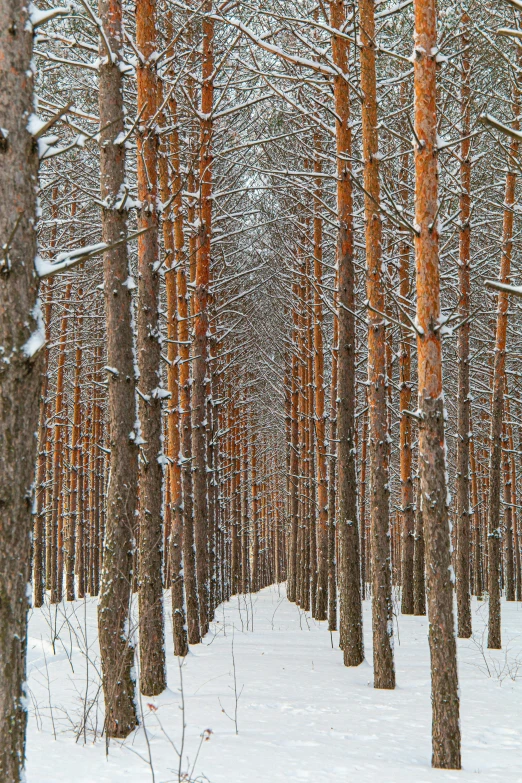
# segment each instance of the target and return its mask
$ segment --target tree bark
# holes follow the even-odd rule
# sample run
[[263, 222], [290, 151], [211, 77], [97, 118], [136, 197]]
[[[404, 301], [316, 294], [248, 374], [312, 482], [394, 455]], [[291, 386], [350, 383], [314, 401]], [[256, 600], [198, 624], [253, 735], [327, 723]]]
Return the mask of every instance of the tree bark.
[[156, 131], [158, 86], [155, 61], [157, 41], [155, 0], [141, 0], [136, 6], [136, 45], [141, 55], [137, 70], [137, 109], [141, 118], [137, 136], [137, 175], [139, 200], [138, 227], [147, 231], [138, 238], [138, 293], [137, 346], [139, 374], [139, 410], [142, 439], [139, 477], [140, 491], [139, 523], [140, 527], [139, 557], [140, 675], [140, 687], [143, 694], [152, 695], [160, 694], [166, 686], [163, 613], [162, 570], [163, 539], [162, 518], [163, 476], [162, 431], [162, 399], [167, 392], [161, 388], [161, 343], [159, 317], [160, 267], [158, 240], [158, 136]]
[[338, 319], [337, 314], [338, 310], [337, 303], [338, 273], [336, 269], [334, 289], [334, 303], [332, 349], [332, 359], [330, 399], [329, 445], [328, 508], [328, 626], [330, 631], [337, 630], [337, 600], [336, 525], [336, 502], [337, 432], [337, 395], [338, 373]]
[[[134, 697], [135, 693], [132, 669], [134, 662], [134, 648], [131, 632], [130, 604], [132, 591], [135, 512], [137, 500], [138, 454], [136, 419], [135, 371], [133, 349], [132, 308], [127, 247], [124, 243], [104, 253], [104, 290], [107, 330], [107, 363], [114, 370], [108, 373], [108, 409], [111, 455], [111, 478], [108, 489], [104, 552], [100, 599], [98, 609], [98, 627], [106, 711], [105, 728], [109, 737], [125, 737], [135, 728], [137, 721]], [[120, 67], [123, 55], [122, 6], [113, 0], [99, 0], [99, 14], [113, 57], [108, 57], [106, 51], [99, 72], [100, 152], [100, 174], [101, 194], [104, 204], [102, 211], [102, 240], [110, 244], [127, 235], [126, 216], [122, 195], [125, 179], [125, 146], [115, 141], [124, 131], [123, 83]]]
[[[315, 454], [315, 389], [314, 366], [314, 331], [313, 322], [314, 310], [312, 288], [312, 265], [310, 255], [306, 252], [305, 261], [305, 329], [306, 372], [306, 417], [305, 421], [306, 431], [306, 498], [307, 508], [306, 515], [307, 537], [307, 574], [309, 586], [309, 607], [314, 619], [319, 619], [315, 617], [317, 584], [317, 508]], [[272, 554], [272, 561], [275, 565], [275, 542]]]
[[[515, 601], [514, 578], [513, 526], [512, 486], [511, 479], [510, 462], [508, 452], [504, 450], [503, 460], [504, 484], [504, 531], [505, 553], [505, 565], [504, 582], [506, 601]], [[507, 426], [504, 423], [504, 438], [505, 448], [508, 444]]]
[[38, 160], [36, 144], [27, 129], [28, 119], [33, 109], [32, 34], [27, 5], [19, 0], [0, 0], [0, 127], [8, 132], [0, 134], [0, 235], [2, 283], [0, 287], [0, 341], [2, 356], [0, 379], [2, 391], [0, 404], [0, 780], [15, 783], [25, 778], [23, 772], [27, 715], [25, 687], [28, 595], [27, 587], [31, 572], [32, 494], [37, 444], [34, 434], [38, 425], [42, 359], [41, 349], [44, 342], [42, 317], [37, 303], [38, 281], [33, 264], [36, 253], [36, 193]]
[[393, 611], [391, 589], [388, 450], [389, 446], [387, 403], [386, 333], [385, 328], [385, 294], [382, 276], [382, 227], [380, 209], [380, 196], [375, 55], [375, 0], [359, 0], [362, 109], [362, 138], [364, 165], [366, 265], [366, 276], [368, 303], [368, 386], [371, 538], [372, 572], [372, 610], [374, 687], [388, 689], [395, 688], [395, 676], [392, 641], [393, 631]]
[[[318, 508], [317, 519], [317, 585], [315, 597], [315, 619], [320, 620], [327, 620], [328, 598], [328, 483], [326, 453], [324, 360], [323, 337], [322, 276], [322, 221], [320, 204], [322, 195], [321, 178], [317, 176], [314, 197], [314, 258], [313, 271], [314, 275], [313, 294], [313, 339], [315, 407], [315, 429], [317, 501]], [[317, 154], [314, 163], [315, 173], [321, 174], [321, 158]], [[321, 149], [316, 132], [315, 145], [320, 153]]]
[[[414, 614], [414, 578], [415, 512], [412, 467], [412, 418], [405, 412], [410, 410], [412, 397], [410, 327], [404, 311], [410, 296], [410, 240], [408, 229], [404, 227], [401, 231], [399, 278], [399, 292], [401, 299], [401, 335], [399, 365], [400, 399], [400, 469], [401, 491], [401, 535], [402, 539], [401, 562], [401, 581], [402, 587], [401, 608], [402, 614]], [[401, 161], [400, 177], [401, 203], [404, 210], [408, 208], [408, 162], [410, 153], [405, 151]], [[406, 95], [400, 94], [404, 104], [406, 103]]]
[[241, 436], [240, 441], [240, 496], [241, 532], [241, 591], [244, 595], [251, 591], [250, 566], [249, 551], [250, 553], [250, 526], [248, 496], [248, 444], [247, 413], [246, 408], [242, 405], [241, 414], [242, 425], [240, 429]]
[[[298, 578], [297, 572], [299, 560], [297, 555], [299, 520], [299, 481], [298, 477], [299, 459], [298, 430], [299, 426], [298, 417], [298, 401], [299, 397], [298, 380], [298, 359], [296, 353], [297, 330], [296, 325], [296, 308], [295, 304], [293, 309], [294, 329], [294, 336], [293, 340], [294, 348], [291, 360], [291, 399], [290, 408], [291, 412], [290, 435], [290, 509], [289, 571], [288, 586], [288, 600], [296, 602]], [[294, 284], [294, 296], [296, 287]]]
[[191, 413], [189, 326], [187, 274], [187, 260], [184, 256], [177, 267], [177, 326], [179, 346], [179, 390], [181, 445], [181, 459], [183, 534], [182, 539], [185, 592], [187, 612], [187, 631], [189, 644], [197, 644], [201, 639], [199, 627], [199, 613], [197, 589], [194, 544], [193, 504], [191, 444], [192, 440]]
[[[488, 631], [488, 647], [492, 649], [501, 649], [501, 546], [502, 536], [500, 522], [501, 467], [502, 453], [502, 427], [505, 386], [505, 360], [509, 297], [507, 293], [499, 291], [497, 298], [497, 316], [492, 389], [490, 443], [488, 529], [488, 582], [489, 604]], [[516, 165], [519, 149], [519, 140], [511, 139], [505, 189], [502, 245], [499, 280], [504, 283], [510, 282], [511, 260], [513, 245], [513, 227], [516, 180]], [[512, 128], [519, 131], [519, 94], [518, 87], [514, 89], [514, 109], [515, 121]]]
[[[473, 562], [474, 566], [473, 571], [473, 591], [475, 596], [482, 597], [483, 589], [483, 568], [482, 557], [481, 534], [481, 515], [479, 505], [479, 499], [477, 469], [475, 457], [475, 443], [472, 433], [470, 439], [470, 455], [471, 485], [473, 512]], [[472, 432], [472, 421], [470, 415], [470, 432]]]
[[52, 309], [53, 278], [51, 276], [46, 287], [46, 297], [44, 315], [46, 344], [43, 351], [41, 392], [38, 433], [38, 442], [40, 446], [40, 452], [38, 456], [36, 484], [36, 510], [34, 522], [33, 561], [33, 574], [34, 606], [38, 608], [43, 605], [46, 586], [44, 566], [44, 554], [46, 546], [45, 523], [47, 506], [46, 499], [47, 491], [46, 487], [47, 475], [49, 467], [49, 454], [51, 438], [51, 430], [48, 419], [50, 408], [48, 399], [49, 385], [49, 361], [50, 325]]
[[[177, 269], [185, 263], [182, 200], [182, 181], [180, 169], [180, 150], [176, 99], [171, 95], [168, 103], [171, 131], [167, 136], [163, 135], [160, 145], [159, 174], [162, 204], [167, 205], [172, 196], [172, 203], [163, 210], [163, 240], [165, 255], [166, 276], [168, 359], [168, 390], [170, 395], [167, 424], [169, 459], [168, 476], [171, 507], [171, 524], [169, 542], [170, 581], [174, 648], [175, 655], [185, 657], [188, 653], [188, 645], [184, 599], [183, 542], [183, 501], [181, 467], [180, 406], [177, 292]], [[164, 129], [167, 123], [165, 106], [160, 113], [160, 127]], [[174, 35], [171, 19], [167, 18], [167, 35], [171, 41]], [[162, 88], [159, 80], [159, 99], [163, 105]], [[172, 180], [169, 174], [169, 159], [172, 165]], [[168, 56], [174, 56], [171, 50]]]
[[[334, 76], [334, 98], [336, 117], [337, 189], [337, 205], [339, 224], [337, 251], [338, 273], [338, 326], [339, 330], [337, 431], [338, 439], [338, 509], [340, 610], [341, 634], [343, 641], [344, 663], [348, 666], [358, 666], [364, 659], [358, 520], [354, 440], [355, 428], [355, 346], [353, 230], [351, 171], [351, 130], [349, 104], [348, 65], [348, 42], [334, 33], [332, 37], [332, 51], [334, 63], [341, 73]], [[330, 23], [332, 28], [341, 29], [345, 21], [344, 0], [330, 0]]]
[[63, 522], [62, 505], [64, 437], [66, 420], [64, 386], [64, 382], [69, 306], [72, 285], [69, 281], [66, 286], [64, 296], [64, 305], [61, 319], [56, 377], [56, 389], [54, 419], [53, 470], [53, 497], [51, 527], [52, 540], [51, 553], [51, 603], [58, 603], [62, 598], [63, 576]]
[[260, 588], [260, 581], [259, 562], [260, 552], [259, 508], [258, 487], [259, 480], [257, 468], [257, 433], [252, 428], [252, 438], [251, 447], [252, 451], [251, 462], [252, 501], [252, 535], [253, 539], [252, 544], [252, 592], [257, 592]]
[[79, 483], [80, 473], [82, 426], [81, 392], [82, 374], [82, 362], [83, 354], [80, 336], [80, 331], [83, 319], [82, 308], [83, 290], [78, 289], [79, 311], [76, 317], [76, 326], [77, 330], [75, 352], [74, 400], [73, 407], [73, 421], [71, 441], [70, 505], [66, 541], [66, 596], [68, 601], [73, 601], [75, 596], [76, 531], [78, 526], [81, 488]]
[[231, 446], [231, 467], [232, 475], [231, 518], [231, 586], [233, 595], [239, 594], [240, 590], [241, 552], [239, 529], [240, 517], [240, 468], [239, 445], [239, 434], [238, 411], [234, 403], [232, 403], [233, 406], [231, 414], [231, 433], [232, 437]]
[[194, 300], [194, 314], [192, 406], [192, 445], [193, 461], [194, 522], [200, 626], [201, 636], [208, 632], [209, 597], [208, 568], [208, 510], [206, 462], [207, 435], [206, 412], [206, 393], [208, 362], [208, 303], [210, 270], [212, 199], [212, 134], [213, 72], [214, 68], [213, 49], [214, 23], [210, 16], [212, 4], [210, 0], [206, 0], [202, 9], [203, 15], [202, 85], [201, 91], [200, 150], [200, 230], [196, 258], [196, 284]]
[[460, 176], [461, 180], [459, 250], [459, 318], [462, 322], [458, 336], [458, 398], [456, 494], [457, 508], [457, 586], [458, 634], [460, 638], [470, 638], [472, 633], [470, 591], [470, 520], [469, 475], [470, 411], [470, 322], [465, 320], [470, 316], [470, 209], [471, 174], [470, 139], [465, 137], [470, 133], [470, 76], [471, 66], [469, 56], [469, 15], [464, 11], [461, 20], [462, 33], [461, 37], [463, 49], [461, 79], [462, 129]]
[[415, 517], [414, 556], [413, 571], [414, 615], [419, 616], [426, 615], [425, 569], [425, 550], [422, 497], [420, 485], [420, 481], [417, 479], [417, 497]]
[[521, 579], [522, 581], [519, 533], [518, 516], [518, 501], [517, 482], [513, 430], [513, 425], [511, 422], [508, 427], [509, 437], [510, 467], [511, 493], [512, 497], [512, 514], [515, 569], [516, 601], [522, 600], [522, 588]]
[[365, 395], [366, 408], [363, 414], [361, 441], [360, 474], [360, 502], [359, 511], [360, 517], [361, 567], [361, 587], [363, 601], [366, 597], [366, 583], [368, 580], [367, 568], [366, 567], [369, 544], [367, 540], [366, 518], [367, 469], [368, 435], [368, 420], [367, 395]]
[[436, 89], [437, 15], [437, 0], [414, 0], [415, 27], [414, 40], [415, 128], [417, 143], [415, 150], [415, 209], [416, 233], [415, 239], [418, 339], [419, 408], [421, 415], [419, 439], [420, 482], [423, 504], [422, 512], [426, 539], [426, 562], [431, 666], [432, 720], [432, 766], [442, 768], [461, 769], [457, 663], [453, 611], [453, 593], [447, 499], [444, 428], [444, 407], [442, 383], [442, 349], [440, 331], [440, 294], [439, 259], [437, 130]]

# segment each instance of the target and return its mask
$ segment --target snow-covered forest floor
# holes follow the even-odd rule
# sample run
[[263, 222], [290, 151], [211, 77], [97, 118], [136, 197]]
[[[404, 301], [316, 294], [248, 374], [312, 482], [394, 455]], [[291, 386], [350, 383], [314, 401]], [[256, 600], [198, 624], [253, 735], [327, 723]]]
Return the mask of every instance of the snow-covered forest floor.
[[[487, 603], [473, 601], [474, 639], [458, 642], [463, 746], [463, 772], [431, 770], [430, 697], [427, 619], [399, 615], [395, 628], [397, 690], [374, 691], [370, 662], [352, 670], [344, 667], [336, 633], [329, 634], [326, 623], [318, 623], [287, 601], [282, 584], [251, 596], [242, 596], [219, 608], [217, 618], [203, 644], [193, 648], [181, 669], [173, 655], [171, 639], [167, 637], [168, 691], [157, 698], [141, 698], [142, 726], [124, 742], [111, 741], [108, 750], [102, 736], [103, 706], [100, 684], [95, 599], [32, 610], [29, 626], [28, 679], [29, 690], [28, 783], [126, 783], [198, 781], [213, 783], [289, 783], [307, 781], [359, 783], [419, 783], [445, 781], [522, 781], [522, 607], [514, 603], [502, 605], [504, 650], [496, 652], [487, 651], [485, 631]], [[364, 601], [366, 657], [371, 662], [371, 604]]]

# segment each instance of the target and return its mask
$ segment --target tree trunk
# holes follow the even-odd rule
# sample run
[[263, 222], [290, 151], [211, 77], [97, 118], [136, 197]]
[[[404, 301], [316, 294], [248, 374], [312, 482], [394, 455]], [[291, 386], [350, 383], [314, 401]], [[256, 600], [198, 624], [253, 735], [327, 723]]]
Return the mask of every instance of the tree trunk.
[[249, 561], [250, 541], [248, 506], [248, 497], [247, 493], [248, 485], [248, 434], [246, 412], [246, 408], [242, 406], [241, 413], [242, 426], [240, 428], [241, 437], [240, 440], [240, 482], [241, 536], [241, 591], [244, 595], [251, 590], [250, 583], [250, 565]]
[[239, 531], [240, 513], [240, 470], [239, 447], [239, 434], [238, 411], [234, 404], [231, 417], [232, 424], [231, 431], [232, 436], [231, 451], [232, 489], [231, 538], [231, 578], [232, 594], [237, 595], [240, 591], [241, 552]]
[[[320, 620], [327, 620], [328, 598], [328, 483], [326, 453], [325, 406], [324, 356], [323, 343], [322, 270], [322, 231], [321, 200], [322, 195], [321, 178], [317, 176], [315, 189], [314, 208], [314, 283], [313, 320], [315, 411], [315, 428], [317, 495], [318, 512], [317, 517], [317, 586], [315, 598], [315, 619]], [[314, 169], [316, 173], [321, 173], [321, 158], [316, 154]], [[316, 134], [315, 145], [320, 153], [321, 148]]]
[[[355, 426], [355, 345], [353, 231], [351, 171], [351, 130], [349, 106], [348, 65], [348, 42], [334, 33], [332, 37], [332, 52], [335, 65], [346, 77], [336, 74], [334, 78], [334, 97], [336, 117], [337, 189], [337, 207], [339, 223], [339, 232], [337, 248], [338, 274], [338, 324], [339, 328], [337, 432], [338, 440], [338, 517], [339, 547], [340, 619], [345, 666], [359, 665], [364, 659], [360, 573], [359, 540], [354, 440]], [[330, 0], [330, 23], [332, 28], [341, 29], [345, 22], [344, 0]]]
[[299, 404], [299, 357], [298, 352], [299, 334], [298, 298], [299, 294], [298, 273], [294, 271], [292, 287], [292, 321], [291, 376], [290, 403], [290, 453], [289, 457], [290, 483], [289, 513], [290, 517], [289, 558], [289, 569], [287, 590], [288, 599], [293, 602], [298, 602], [299, 598], [298, 586], [299, 582], [298, 571], [299, 567], [298, 544], [300, 535], [299, 524]]
[[[505, 576], [504, 580], [506, 601], [515, 601], [514, 578], [513, 526], [512, 486], [511, 479], [510, 462], [508, 452], [504, 450], [503, 460], [504, 484], [504, 530], [505, 552]], [[508, 442], [507, 427], [504, 423], [504, 443], [507, 448]]]
[[[413, 569], [414, 611], [414, 615], [419, 616], [426, 615], [425, 573], [425, 550], [422, 497], [419, 478], [417, 480], [417, 496], [415, 516], [414, 559]], [[419, 472], [420, 470], [420, 459], [419, 461]]]
[[372, 576], [372, 610], [374, 687], [388, 689], [395, 688], [395, 677], [392, 642], [393, 626], [393, 611], [391, 591], [388, 444], [389, 439], [386, 396], [387, 385], [384, 283], [382, 279], [382, 227], [380, 211], [380, 195], [375, 57], [375, 35], [374, 0], [359, 0], [361, 84], [362, 96], [362, 139], [364, 163], [366, 265], [367, 294], [369, 303], [368, 318], [368, 386], [371, 538]]
[[466, 12], [463, 12], [461, 21], [462, 33], [461, 37], [463, 50], [461, 83], [462, 131], [460, 175], [461, 179], [459, 247], [459, 317], [463, 322], [459, 329], [458, 338], [458, 400], [456, 501], [457, 505], [457, 588], [458, 634], [460, 638], [470, 638], [472, 633], [470, 594], [470, 520], [469, 475], [470, 387], [469, 370], [470, 354], [470, 323], [466, 321], [470, 314], [470, 203], [471, 177], [470, 138], [464, 138], [470, 134], [470, 97], [469, 18]]
[[[412, 397], [410, 327], [404, 311], [410, 296], [410, 239], [408, 229], [404, 227], [401, 231], [399, 278], [399, 292], [401, 300], [401, 335], [399, 365], [400, 399], [400, 469], [401, 491], [401, 534], [402, 540], [401, 563], [401, 581], [402, 587], [401, 608], [402, 614], [414, 614], [414, 578], [415, 512], [412, 467], [412, 418], [405, 412], [410, 410]], [[410, 152], [405, 152], [402, 157], [400, 174], [401, 196], [401, 205], [405, 211], [408, 206], [408, 163]], [[406, 104], [406, 94], [401, 97]]]
[[60, 323], [60, 333], [58, 349], [56, 392], [55, 402], [54, 423], [53, 468], [53, 496], [51, 529], [52, 539], [51, 556], [52, 560], [51, 569], [51, 603], [59, 603], [62, 598], [63, 574], [63, 518], [61, 505], [62, 499], [63, 477], [63, 464], [64, 438], [66, 419], [64, 408], [64, 370], [65, 366], [68, 322], [69, 306], [72, 284], [67, 283], [64, 295], [64, 307]]
[[[481, 515], [479, 507], [479, 499], [477, 469], [475, 457], [475, 443], [472, 433], [470, 439], [470, 456], [471, 484], [473, 508], [474, 533], [473, 540], [473, 561], [474, 565], [473, 576], [473, 591], [475, 596], [482, 597], [483, 591], [483, 569], [481, 539]], [[472, 421], [470, 415], [470, 431], [471, 433]]]
[[[177, 104], [172, 94], [168, 103], [172, 128], [167, 137], [162, 136], [159, 165], [161, 196], [162, 203], [167, 205], [172, 195], [172, 205], [165, 208], [163, 214], [163, 239], [165, 255], [166, 276], [168, 359], [168, 388], [170, 395], [167, 424], [169, 459], [168, 478], [171, 500], [171, 522], [169, 546], [170, 580], [174, 649], [175, 655], [185, 657], [188, 653], [188, 646], [184, 599], [183, 544], [183, 503], [181, 470], [180, 403], [177, 294], [176, 277], [178, 268], [185, 263], [182, 200], [182, 183], [180, 164], [179, 134], [177, 124]], [[167, 32], [170, 41], [174, 36], [172, 22], [168, 17]], [[168, 124], [164, 108], [160, 116], [160, 127], [164, 128]], [[169, 159], [173, 170], [172, 182], [169, 174]], [[159, 100], [163, 103], [162, 89], [159, 89]]]
[[183, 510], [183, 532], [182, 539], [184, 574], [187, 614], [187, 631], [189, 644], [197, 644], [201, 639], [199, 627], [199, 612], [196, 579], [194, 541], [191, 443], [192, 439], [191, 416], [189, 327], [188, 311], [187, 262], [185, 256], [177, 266], [177, 321], [179, 348], [179, 377], [181, 448], [181, 466]]
[[360, 506], [359, 510], [360, 516], [360, 524], [361, 530], [360, 534], [361, 550], [361, 586], [363, 601], [366, 596], [366, 584], [368, 577], [366, 566], [369, 544], [366, 533], [366, 507], [367, 473], [368, 431], [368, 416], [367, 395], [365, 395], [365, 402], [366, 406], [363, 415], [361, 439], [360, 481]]
[[0, 344], [2, 348], [0, 414], [0, 755], [0, 780], [15, 783], [25, 778], [23, 772], [27, 713], [25, 688], [28, 594], [27, 587], [31, 572], [32, 490], [37, 444], [34, 434], [38, 425], [42, 356], [39, 351], [44, 345], [43, 325], [37, 301], [38, 282], [33, 263], [36, 253], [36, 185], [38, 169], [37, 147], [27, 129], [28, 119], [33, 110], [32, 29], [28, 17], [28, 5], [17, 0], [0, 0], [0, 127], [8, 132], [0, 134], [0, 234], [2, 283], [0, 289]]
[[200, 627], [201, 637], [208, 632], [209, 595], [208, 572], [208, 511], [206, 461], [207, 435], [206, 418], [206, 392], [208, 361], [208, 293], [210, 278], [211, 229], [212, 207], [212, 121], [211, 116], [213, 100], [213, 40], [214, 24], [210, 16], [212, 0], [205, 0], [203, 8], [203, 38], [200, 139], [200, 178], [201, 200], [200, 230], [196, 258], [196, 286], [194, 300], [193, 374], [192, 393], [192, 440], [194, 507], [194, 522]]
[[33, 574], [34, 606], [38, 608], [43, 605], [46, 585], [44, 566], [44, 554], [46, 546], [45, 521], [47, 505], [46, 500], [46, 483], [49, 464], [49, 455], [51, 430], [48, 419], [50, 408], [48, 399], [49, 385], [49, 346], [51, 334], [50, 329], [51, 314], [52, 310], [53, 280], [52, 276], [48, 282], [44, 314], [45, 332], [46, 343], [43, 358], [38, 436], [40, 451], [38, 457], [36, 483], [36, 510], [34, 522], [33, 563]]
[[141, 118], [137, 136], [137, 176], [140, 205], [138, 216], [139, 229], [148, 230], [138, 238], [138, 316], [137, 349], [139, 373], [139, 412], [142, 437], [139, 479], [140, 486], [139, 599], [140, 631], [140, 687], [143, 694], [152, 695], [160, 694], [166, 687], [163, 614], [162, 571], [163, 532], [162, 527], [163, 472], [162, 437], [162, 399], [167, 393], [160, 385], [161, 373], [161, 353], [159, 311], [159, 296], [160, 290], [157, 205], [158, 197], [158, 136], [156, 130], [157, 96], [158, 92], [155, 60], [156, 54], [156, 0], [141, 0], [136, 6], [136, 45], [141, 55], [137, 70], [137, 108]]
[[415, 125], [417, 144], [415, 151], [415, 218], [417, 229], [415, 238], [418, 340], [419, 409], [421, 414], [419, 439], [420, 481], [423, 504], [422, 512], [426, 541], [426, 559], [432, 692], [432, 766], [442, 768], [461, 769], [460, 750], [459, 703], [456, 649], [453, 612], [453, 588], [450, 570], [451, 562], [447, 501], [442, 378], [442, 349], [440, 331], [440, 294], [439, 261], [437, 129], [436, 94], [437, 11], [436, 0], [414, 0], [415, 24], [414, 49]]
[[522, 600], [522, 591], [521, 578], [522, 580], [518, 517], [518, 506], [517, 497], [518, 499], [516, 468], [513, 431], [513, 425], [511, 422], [508, 429], [509, 433], [510, 467], [511, 477], [512, 509], [512, 514], [514, 547], [515, 569], [516, 601]]
[[[315, 617], [317, 582], [317, 509], [315, 455], [315, 405], [314, 350], [313, 339], [314, 335], [313, 318], [314, 313], [311, 276], [312, 268], [310, 255], [306, 252], [305, 263], [305, 323], [306, 367], [306, 437], [307, 441], [306, 450], [306, 485], [307, 507], [306, 520], [307, 524], [308, 572], [310, 610], [314, 619], [319, 619]], [[272, 561], [274, 562], [274, 551], [272, 551]]]
[[83, 292], [79, 288], [78, 297], [80, 304], [76, 322], [77, 330], [75, 352], [74, 399], [73, 410], [73, 421], [71, 441], [71, 451], [70, 505], [66, 544], [66, 596], [68, 601], [74, 600], [75, 596], [76, 531], [78, 526], [79, 510], [79, 504], [81, 489], [79, 485], [81, 453], [82, 423], [81, 394], [82, 372], [82, 346], [80, 336], [81, 327], [83, 319], [82, 314], [83, 305], [82, 304]]
[[336, 269], [334, 289], [334, 304], [332, 347], [332, 360], [330, 398], [329, 447], [328, 505], [328, 626], [330, 631], [337, 630], [337, 597], [336, 538], [336, 478], [337, 456], [337, 394], [338, 372], [338, 332], [337, 303], [338, 273]]
[[[502, 451], [502, 427], [505, 386], [505, 359], [509, 297], [507, 293], [499, 291], [497, 298], [497, 317], [492, 390], [490, 442], [488, 532], [488, 584], [489, 602], [488, 647], [492, 649], [501, 649], [501, 546], [502, 536], [500, 522], [501, 467]], [[510, 282], [511, 260], [513, 245], [513, 227], [517, 163], [519, 144], [518, 139], [512, 139], [507, 163], [508, 167], [505, 190], [502, 247], [499, 280], [504, 283]], [[519, 90], [515, 87], [514, 102], [515, 121], [512, 128], [519, 130]]]
[[[114, 370], [108, 373], [108, 409], [111, 455], [111, 478], [108, 489], [104, 555], [98, 616], [98, 626], [106, 710], [105, 727], [109, 737], [126, 737], [137, 724], [133, 673], [134, 648], [131, 632], [130, 605], [133, 575], [132, 571], [138, 464], [136, 420], [135, 372], [133, 350], [132, 309], [127, 248], [124, 243], [104, 253], [104, 289], [107, 329], [107, 363]], [[125, 146], [114, 142], [124, 131], [123, 85], [120, 67], [122, 54], [122, 6], [112, 0], [99, 0], [99, 12], [105, 35], [115, 56], [109, 59], [106, 54], [99, 71], [100, 153], [101, 196], [105, 204], [102, 210], [102, 234], [104, 242], [112, 243], [126, 236], [126, 216], [122, 195], [125, 179]]]
[[260, 540], [259, 521], [258, 474], [257, 469], [257, 440], [256, 433], [252, 428], [252, 441], [251, 446], [252, 450], [251, 463], [252, 499], [252, 534], [253, 538], [252, 547], [252, 584], [251, 588], [253, 592], [257, 592], [260, 588], [259, 559]]
[[[297, 552], [299, 523], [299, 481], [298, 477], [299, 461], [299, 451], [298, 434], [299, 430], [298, 411], [299, 390], [298, 385], [298, 358], [296, 352], [297, 348], [296, 303], [294, 303], [293, 312], [294, 325], [293, 334], [293, 351], [291, 361], [291, 398], [290, 409], [291, 413], [290, 434], [290, 506], [289, 574], [287, 591], [288, 601], [296, 602], [298, 578], [297, 572], [299, 560]], [[295, 297], [296, 286], [294, 283], [294, 299]]]

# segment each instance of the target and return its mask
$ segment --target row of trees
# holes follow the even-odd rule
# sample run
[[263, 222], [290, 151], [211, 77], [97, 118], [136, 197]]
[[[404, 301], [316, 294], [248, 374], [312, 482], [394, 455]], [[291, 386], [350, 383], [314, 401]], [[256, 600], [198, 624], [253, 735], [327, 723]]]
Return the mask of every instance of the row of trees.
[[[363, 660], [362, 599], [372, 596], [374, 687], [394, 689], [393, 623], [398, 593], [403, 614], [429, 613], [435, 767], [460, 768], [460, 730], [453, 597], [456, 590], [459, 637], [472, 636], [471, 594], [489, 597], [489, 647], [501, 647], [501, 595], [521, 599], [518, 493], [520, 442], [517, 304], [508, 318], [516, 260], [519, 121], [519, 3], [461, 2], [404, 2], [224, 4], [140, 1], [133, 10], [118, 2], [80, 0], [72, 7], [0, 5], [1, 41], [2, 269], [2, 592], [0, 764], [5, 781], [20, 780], [26, 719], [23, 691], [27, 584], [32, 566], [34, 604], [97, 596], [107, 736], [124, 738], [136, 725], [133, 667], [138, 638], [140, 690], [150, 696], [165, 689], [164, 590], [171, 589], [174, 653], [182, 656], [203, 638], [221, 601], [287, 579], [287, 597], [339, 632], [345, 665], [358, 666]], [[131, 627], [132, 595], [137, 594], [140, 627]]]

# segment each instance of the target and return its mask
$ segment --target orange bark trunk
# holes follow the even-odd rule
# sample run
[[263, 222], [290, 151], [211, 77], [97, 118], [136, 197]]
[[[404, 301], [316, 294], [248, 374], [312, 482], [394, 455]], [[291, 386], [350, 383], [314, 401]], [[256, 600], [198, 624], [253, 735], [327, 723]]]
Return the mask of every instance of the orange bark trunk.
[[440, 331], [440, 290], [439, 267], [437, 112], [436, 101], [437, 0], [414, 0], [415, 24], [414, 47], [415, 129], [417, 140], [415, 151], [416, 286], [417, 292], [419, 407], [421, 414], [419, 443], [420, 485], [425, 540], [432, 692], [432, 766], [459, 769], [461, 765], [460, 750], [459, 699], [453, 611], [453, 593], [447, 499], [444, 428], [444, 408], [442, 382], [442, 347]]

